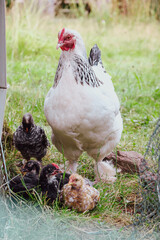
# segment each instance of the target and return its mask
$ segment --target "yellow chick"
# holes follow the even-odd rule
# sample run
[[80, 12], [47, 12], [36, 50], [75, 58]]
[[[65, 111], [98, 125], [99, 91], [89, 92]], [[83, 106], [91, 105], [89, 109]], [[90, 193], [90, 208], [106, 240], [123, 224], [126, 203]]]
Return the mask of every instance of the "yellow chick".
[[88, 210], [92, 210], [100, 199], [100, 195], [98, 190], [97, 190], [93, 187], [85, 184], [83, 177], [77, 174], [72, 174], [69, 179], [69, 183], [65, 185], [64, 184], [62, 195], [63, 193], [64, 204], [70, 208], [77, 210], [79, 212], [84, 212]]

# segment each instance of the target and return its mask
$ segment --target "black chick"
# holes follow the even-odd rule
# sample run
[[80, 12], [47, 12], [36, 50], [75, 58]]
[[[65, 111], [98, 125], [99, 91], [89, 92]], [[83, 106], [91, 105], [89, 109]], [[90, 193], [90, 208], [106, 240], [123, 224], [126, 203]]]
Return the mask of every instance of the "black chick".
[[70, 174], [66, 173], [62, 173], [62, 172], [59, 167], [59, 166], [53, 163], [54, 164], [49, 164], [42, 169], [40, 176], [40, 184], [42, 192], [42, 195], [46, 195], [46, 199], [48, 200], [48, 203], [51, 203], [57, 199], [60, 193], [63, 186], [69, 182], [69, 180]]
[[50, 146], [49, 141], [48, 141], [44, 131], [41, 127], [35, 125], [33, 119], [32, 115], [30, 113], [26, 113], [23, 117], [22, 119], [22, 123], [13, 134], [13, 141], [16, 148], [16, 149], [20, 151], [23, 157], [24, 158], [28, 161], [32, 157], [36, 158], [37, 160], [41, 162], [42, 158], [46, 155], [48, 145], [49, 146]]
[[27, 199], [29, 194], [28, 194], [32, 189], [37, 187], [39, 183], [39, 178], [40, 166], [38, 162], [37, 161], [29, 160], [21, 170], [21, 171], [26, 174], [23, 176], [18, 176], [9, 181], [9, 185], [12, 191], [16, 193], [20, 193], [23, 197]]

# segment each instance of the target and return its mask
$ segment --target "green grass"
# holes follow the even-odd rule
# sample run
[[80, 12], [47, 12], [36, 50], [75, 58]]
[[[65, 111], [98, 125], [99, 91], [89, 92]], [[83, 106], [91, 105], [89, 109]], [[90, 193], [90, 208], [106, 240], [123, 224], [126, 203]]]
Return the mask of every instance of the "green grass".
[[[97, 43], [102, 52], [102, 60], [106, 69], [111, 76], [117, 93], [121, 103], [121, 109], [124, 125], [122, 137], [117, 149], [127, 151], [132, 150], [144, 154], [147, 143], [157, 120], [160, 114], [160, 66], [159, 68], [160, 57], [160, 24], [154, 21], [150, 22], [134, 22], [127, 19], [113, 20], [108, 23], [94, 18], [64, 19], [52, 19], [32, 13], [27, 9], [22, 14], [14, 8], [7, 16], [6, 20], [7, 26], [7, 79], [9, 86], [6, 103], [5, 119], [13, 133], [21, 122], [23, 114], [27, 112], [31, 112], [36, 124], [44, 128], [50, 141], [51, 130], [46, 121], [43, 109], [45, 96], [53, 84], [55, 74], [58, 63], [60, 52], [56, 50], [57, 36], [58, 31], [65, 27], [71, 28], [77, 30], [82, 35], [88, 53], [93, 45]], [[89, 213], [81, 214], [82, 216], [103, 219], [106, 221], [123, 225], [130, 223], [132, 218], [132, 213], [134, 209], [135, 194], [137, 190], [137, 176], [124, 174], [120, 174], [116, 183], [112, 185], [108, 185], [100, 183], [96, 186], [100, 191], [101, 199], [96, 209]], [[92, 180], [94, 179], [93, 164], [92, 160], [85, 152], [80, 158], [78, 172], [84, 176]], [[15, 163], [23, 158], [14, 148], [11, 152], [6, 148], [6, 154], [7, 166], [12, 176], [17, 170]], [[44, 159], [44, 163], [53, 162], [62, 164], [64, 160], [62, 155], [52, 146]], [[77, 215], [69, 210], [57, 208], [61, 213]]]

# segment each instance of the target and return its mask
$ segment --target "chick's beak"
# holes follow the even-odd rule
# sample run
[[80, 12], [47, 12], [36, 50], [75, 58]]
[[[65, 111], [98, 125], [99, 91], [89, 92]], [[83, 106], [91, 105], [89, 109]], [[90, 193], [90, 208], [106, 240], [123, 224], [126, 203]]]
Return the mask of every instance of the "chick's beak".
[[51, 175], [55, 175], [59, 173], [61, 173], [63, 172], [59, 169], [55, 170], [54, 170]]
[[29, 172], [29, 170], [24, 167], [26, 166], [22, 166], [21, 168], [21, 172]]
[[74, 181], [71, 179], [70, 178], [69, 183], [70, 185], [74, 185]]
[[26, 169], [22, 168], [21, 167], [21, 172], [24, 177], [28, 171]]

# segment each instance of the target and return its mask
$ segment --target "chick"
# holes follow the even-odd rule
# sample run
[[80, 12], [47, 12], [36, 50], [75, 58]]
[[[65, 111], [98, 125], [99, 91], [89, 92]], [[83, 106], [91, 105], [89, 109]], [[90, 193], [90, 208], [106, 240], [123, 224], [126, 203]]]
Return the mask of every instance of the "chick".
[[48, 203], [51, 203], [56, 200], [61, 192], [61, 190], [64, 184], [68, 183], [70, 175], [71, 174], [65, 173], [66, 174], [62, 173], [62, 172], [58, 165], [54, 163], [50, 164], [49, 164], [44, 167], [43, 168], [40, 175], [40, 184], [42, 192], [42, 195], [46, 195], [46, 199], [48, 200]]
[[33, 191], [31, 190], [37, 187], [39, 182], [39, 176], [40, 166], [39, 162], [31, 160], [30, 159], [21, 170], [21, 172], [25, 174], [24, 176], [17, 176], [15, 177], [11, 180], [9, 182], [10, 187], [13, 192], [21, 194], [23, 197], [27, 199], [29, 195], [29, 192]]
[[98, 190], [97, 190], [93, 187], [85, 184], [85, 181], [82, 176], [81, 176], [77, 174], [72, 174], [69, 179], [69, 183], [65, 185], [64, 184], [62, 195], [63, 193], [64, 204], [70, 208], [77, 210], [79, 212], [84, 212], [90, 210], [91, 210], [95, 207], [97, 203], [100, 199], [100, 195]]
[[33, 119], [32, 115], [30, 113], [26, 113], [23, 117], [22, 119], [22, 123], [16, 130], [13, 135], [13, 141], [16, 148], [16, 149], [20, 151], [24, 159], [26, 159], [28, 162], [32, 156], [33, 157], [35, 158], [40, 162], [41, 162], [43, 157], [45, 156], [47, 151], [47, 147], [51, 145], [50, 144], [43, 129], [40, 127], [35, 125]]

